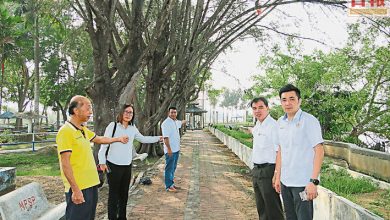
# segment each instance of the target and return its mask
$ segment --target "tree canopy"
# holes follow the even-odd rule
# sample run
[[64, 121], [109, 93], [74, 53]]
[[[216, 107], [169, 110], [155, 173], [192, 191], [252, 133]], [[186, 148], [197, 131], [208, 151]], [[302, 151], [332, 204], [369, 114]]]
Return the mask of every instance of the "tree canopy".
[[341, 140], [362, 144], [358, 137], [364, 135], [378, 142], [378, 138], [390, 139], [389, 127], [390, 113], [389, 105], [390, 83], [390, 52], [389, 45], [375, 43], [380, 33], [377, 28], [365, 28], [355, 24], [349, 27], [349, 42], [344, 48], [328, 53], [317, 51], [309, 55], [302, 55], [297, 48], [290, 48], [287, 53], [283, 53], [279, 47], [275, 47], [273, 53], [260, 59], [260, 65], [266, 69], [265, 75], [255, 76], [256, 84], [253, 88], [257, 95], [264, 94], [268, 97], [277, 97], [279, 88], [288, 83], [292, 83], [301, 89], [303, 102], [301, 107], [320, 119], [326, 139]]

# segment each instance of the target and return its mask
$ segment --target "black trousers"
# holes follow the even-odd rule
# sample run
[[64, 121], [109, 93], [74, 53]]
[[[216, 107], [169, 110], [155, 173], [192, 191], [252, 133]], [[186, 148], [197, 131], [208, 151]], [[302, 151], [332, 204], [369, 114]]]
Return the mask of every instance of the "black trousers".
[[254, 167], [252, 171], [253, 177], [253, 186], [255, 194], [256, 204], [259, 217], [260, 220], [282, 220], [284, 219], [281, 201], [279, 195], [272, 186], [272, 178], [274, 174], [275, 164], [262, 167]]
[[72, 195], [73, 193], [71, 189], [69, 189], [69, 192], [65, 193], [66, 201], [67, 205], [66, 208], [65, 219], [68, 220], [94, 220], [98, 198], [98, 193], [97, 186], [94, 186], [80, 191], [82, 192], [85, 202], [80, 204], [76, 204], [72, 202]]
[[108, 216], [109, 220], [126, 220], [126, 208], [127, 204], [129, 187], [131, 179], [131, 173], [132, 165], [117, 165], [107, 161], [107, 164], [111, 170], [111, 172], [107, 174], [108, 183], [109, 185], [108, 208]]

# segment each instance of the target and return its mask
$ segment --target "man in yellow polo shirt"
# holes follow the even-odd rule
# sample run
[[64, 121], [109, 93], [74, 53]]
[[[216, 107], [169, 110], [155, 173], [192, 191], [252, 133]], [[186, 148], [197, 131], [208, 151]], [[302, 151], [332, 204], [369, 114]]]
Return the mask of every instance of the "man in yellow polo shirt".
[[61, 176], [63, 180], [65, 188], [65, 193], [67, 205], [66, 210], [66, 220], [94, 220], [96, 208], [98, 198], [97, 187], [99, 180], [95, 162], [91, 147], [90, 142], [101, 144], [109, 144], [115, 142], [128, 143], [128, 136], [113, 138], [98, 136], [82, 124], [88, 121], [92, 114], [92, 108], [90, 100], [83, 96], [74, 96], [70, 102], [68, 111], [71, 119], [65, 123], [60, 129], [56, 137], [57, 147], [61, 171]]

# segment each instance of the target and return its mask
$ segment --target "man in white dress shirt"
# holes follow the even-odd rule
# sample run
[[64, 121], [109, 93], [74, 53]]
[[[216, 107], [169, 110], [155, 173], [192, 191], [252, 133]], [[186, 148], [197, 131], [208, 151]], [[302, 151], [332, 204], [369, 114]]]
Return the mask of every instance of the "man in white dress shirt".
[[168, 116], [161, 125], [162, 135], [164, 139], [164, 150], [166, 162], [165, 171], [165, 185], [166, 191], [171, 192], [175, 192], [178, 187], [174, 185], [174, 175], [177, 165], [179, 157], [180, 149], [180, 135], [179, 130], [186, 122], [185, 120], [181, 121], [177, 120], [177, 109], [174, 107], [170, 107], [168, 112]]
[[291, 84], [289, 84], [280, 89], [279, 94], [285, 115], [279, 118], [278, 122], [279, 138], [279, 144], [280, 146], [277, 157], [275, 173], [275, 189], [279, 192], [281, 191], [287, 220], [307, 220], [313, 219], [313, 201], [317, 196], [317, 186], [319, 183], [319, 176], [324, 154], [322, 134], [319, 121], [312, 115], [300, 110], [301, 100], [300, 90]]
[[268, 102], [263, 96], [252, 100], [250, 104], [253, 111], [253, 114], [256, 119], [256, 124], [252, 130], [253, 138], [252, 162], [254, 163], [254, 167], [252, 171], [253, 175], [253, 186], [255, 194], [256, 203], [259, 219], [264, 220], [284, 220], [283, 213], [280, 197], [278, 193], [273, 189], [272, 179], [274, 175], [275, 165], [278, 146], [277, 122], [269, 114]]

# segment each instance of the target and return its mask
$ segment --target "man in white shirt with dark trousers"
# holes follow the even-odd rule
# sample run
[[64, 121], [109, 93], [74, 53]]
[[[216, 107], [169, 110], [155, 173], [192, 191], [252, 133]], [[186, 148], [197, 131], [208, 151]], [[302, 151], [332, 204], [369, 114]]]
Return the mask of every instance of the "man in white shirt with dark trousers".
[[253, 186], [255, 194], [256, 203], [259, 219], [264, 220], [280, 220], [284, 219], [280, 196], [273, 188], [272, 179], [274, 175], [275, 165], [278, 146], [277, 122], [269, 114], [268, 102], [263, 96], [252, 100], [250, 104], [253, 111], [253, 114], [256, 119], [256, 124], [252, 131], [253, 137], [253, 143], [252, 160], [254, 164], [254, 167], [252, 171], [253, 177]]

